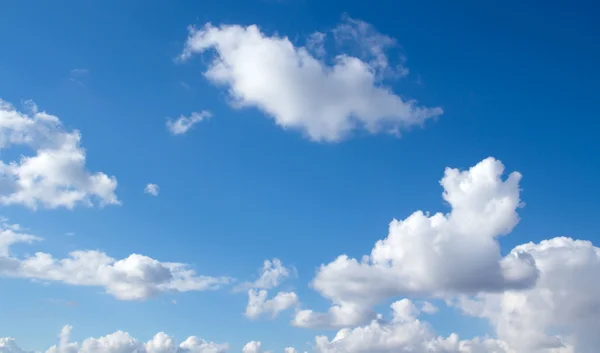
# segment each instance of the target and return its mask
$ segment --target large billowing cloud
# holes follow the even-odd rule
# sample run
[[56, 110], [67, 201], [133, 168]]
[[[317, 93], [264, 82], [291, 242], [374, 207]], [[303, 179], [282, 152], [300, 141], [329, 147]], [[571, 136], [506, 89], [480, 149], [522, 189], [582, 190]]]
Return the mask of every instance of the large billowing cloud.
[[299, 130], [312, 140], [333, 142], [343, 139], [359, 128], [374, 133], [383, 132], [398, 133], [400, 129], [424, 123], [428, 119], [442, 114], [442, 108], [429, 108], [421, 106], [414, 100], [405, 99], [383, 84], [383, 79], [391, 77], [390, 73], [405, 73], [406, 69], [391, 65], [385, 51], [396, 44], [394, 40], [378, 33], [369, 24], [347, 18], [332, 32], [338, 48], [351, 49], [326, 57], [324, 41], [328, 35], [324, 33], [316, 33], [307, 40], [306, 46], [297, 46], [286, 37], [265, 34], [255, 25], [248, 26], [230, 25], [215, 26], [208, 24], [199, 29], [191, 28], [181, 59], [185, 60], [196, 54], [212, 51], [214, 55], [204, 75], [213, 83], [226, 87], [236, 107], [256, 107], [271, 117], [281, 128]]
[[600, 346], [600, 248], [593, 246], [592, 242], [560, 237], [542, 241], [538, 244], [530, 243], [518, 246], [512, 252], [522, 252], [532, 255], [541, 273], [535, 287], [522, 291], [509, 291], [495, 294], [485, 293], [472, 297], [461, 297], [456, 304], [468, 314], [488, 319], [495, 326], [498, 336], [509, 343], [520, 352], [547, 352], [545, 351], [588, 353], [596, 352]]
[[0, 276], [19, 278], [23, 278], [81, 286], [90, 286], [101, 287], [109, 294], [120, 300], [143, 300], [162, 292], [175, 291], [182, 292], [214, 289], [231, 281], [228, 277], [217, 277], [199, 276], [186, 264], [159, 261], [144, 255], [133, 254], [123, 259], [117, 260], [103, 252], [91, 250], [80, 250], [71, 252], [67, 258], [56, 258], [47, 253], [39, 252], [30, 257], [20, 258], [11, 255], [9, 246], [16, 243], [29, 243], [41, 239], [23, 232], [18, 225], [9, 225], [5, 221], [0, 223]]
[[489, 157], [468, 170], [447, 169], [440, 183], [444, 189], [443, 198], [452, 209], [446, 214], [438, 213], [431, 215], [422, 211], [415, 212], [404, 220], [391, 221], [388, 237], [376, 243], [370, 254], [359, 260], [342, 255], [329, 264], [321, 266], [312, 284], [322, 295], [332, 300], [334, 305], [327, 313], [315, 313], [309, 310], [299, 311], [293, 324], [305, 327], [341, 327], [365, 322], [373, 318], [375, 314], [370, 308], [385, 299], [404, 296], [439, 296], [443, 295], [525, 289], [534, 285], [539, 274], [531, 255], [523, 251], [516, 251], [502, 259], [497, 238], [510, 232], [519, 220], [516, 210], [521, 206], [519, 194], [520, 173], [514, 172], [503, 179], [504, 167], [500, 161]]
[[[71, 326], [65, 326], [62, 330], [59, 336], [59, 344], [49, 348], [44, 352], [49, 353], [224, 353], [228, 351], [228, 344], [221, 344], [212, 342], [208, 342], [195, 336], [191, 336], [179, 344], [176, 344], [173, 338], [162, 332], [158, 333], [149, 342], [142, 342], [130, 336], [127, 332], [119, 331], [113, 333], [99, 338], [89, 338], [80, 343], [73, 342], [69, 342], [71, 330]], [[0, 353], [26, 353], [17, 344], [14, 338], [0, 338]]]
[[76, 130], [69, 131], [65, 129], [59, 118], [39, 110], [33, 102], [27, 102], [26, 112], [17, 111], [12, 105], [0, 99], [0, 152], [11, 147], [25, 148], [33, 153], [21, 157], [17, 160], [0, 160], [0, 204], [6, 205], [19, 204], [34, 209], [41, 207], [52, 208], [65, 207], [70, 209], [78, 205], [92, 206], [95, 202], [101, 205], [120, 203], [115, 193], [117, 185], [117, 179], [101, 172], [90, 173], [86, 168], [86, 154], [81, 144], [81, 134]]

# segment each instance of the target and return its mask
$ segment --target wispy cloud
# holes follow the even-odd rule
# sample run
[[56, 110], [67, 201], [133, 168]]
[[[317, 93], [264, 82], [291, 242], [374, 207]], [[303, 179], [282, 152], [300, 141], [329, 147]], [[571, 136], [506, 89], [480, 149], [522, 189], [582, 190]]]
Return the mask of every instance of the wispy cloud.
[[63, 299], [47, 298], [43, 300], [43, 301], [47, 303], [57, 305], [69, 307], [75, 307], [79, 305], [79, 302], [67, 300]]
[[188, 117], [182, 115], [177, 120], [168, 119], [166, 124], [168, 129], [173, 135], [177, 135], [184, 134], [189, 130], [197, 123], [212, 117], [211, 113], [207, 111], [200, 112], [194, 112]]
[[160, 189], [160, 187], [156, 184], [150, 183], [148, 184], [147, 184], [144, 190], [144, 192], [153, 196], [158, 196]]
[[89, 78], [90, 72], [88, 69], [82, 68], [75, 68], [75, 69], [70, 70], [68, 80], [74, 83], [83, 87], [86, 87], [85, 81]]

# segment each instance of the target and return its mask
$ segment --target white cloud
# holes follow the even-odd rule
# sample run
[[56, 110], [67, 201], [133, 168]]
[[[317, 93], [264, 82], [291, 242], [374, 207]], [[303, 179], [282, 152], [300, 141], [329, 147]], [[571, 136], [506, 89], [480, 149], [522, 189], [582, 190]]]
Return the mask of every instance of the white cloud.
[[84, 68], [75, 68], [70, 71], [70, 75], [76, 76], [81, 75], [85, 75], [89, 74], [89, 70]]
[[297, 311], [292, 321], [292, 325], [298, 327], [318, 329], [330, 329], [354, 326], [368, 321], [376, 317], [376, 312], [371, 308], [364, 306], [351, 303], [345, 303], [332, 305], [326, 313], [315, 312], [311, 310], [307, 309]]
[[324, 46], [327, 35], [326, 33], [318, 32], [314, 32], [307, 38], [306, 43], [306, 47], [308, 51], [318, 58], [322, 58], [326, 56], [326, 51]]
[[509, 289], [522, 289], [532, 286], [538, 277], [538, 271], [531, 255], [525, 252], [516, 252], [502, 259], [497, 238], [510, 232], [519, 220], [516, 210], [521, 206], [519, 183], [521, 175], [515, 171], [503, 180], [504, 167], [502, 163], [490, 157], [466, 171], [447, 168], [440, 183], [444, 189], [443, 198], [452, 208], [448, 214], [438, 213], [431, 215], [418, 210], [403, 221], [392, 220], [388, 237], [377, 242], [369, 255], [360, 260], [341, 255], [334, 261], [320, 268], [313, 282], [314, 289], [333, 301], [336, 315], [315, 313], [306, 310], [298, 312], [302, 320], [295, 319], [294, 324], [311, 327], [311, 322], [322, 324], [329, 319], [337, 319], [337, 327], [360, 323], [373, 318], [374, 313], [369, 308], [387, 298], [412, 295], [431, 296], [453, 293], [499, 292]]
[[212, 82], [226, 87], [236, 107], [256, 107], [274, 119], [275, 123], [283, 128], [300, 131], [312, 140], [332, 142], [342, 140], [358, 129], [364, 129], [370, 133], [389, 132], [396, 133], [406, 127], [423, 124], [428, 119], [442, 114], [442, 108], [428, 108], [419, 106], [415, 100], [408, 100], [393, 92], [391, 88], [384, 86], [381, 81], [388, 71], [398, 71], [390, 66], [385, 50], [396, 43], [389, 38], [379, 34], [369, 25], [346, 17], [344, 23], [334, 31], [338, 41], [346, 42], [349, 36], [359, 50], [357, 57], [343, 51], [332, 58], [333, 65], [319, 58], [325, 54], [324, 44], [325, 34], [314, 34], [308, 39], [306, 47], [296, 46], [286, 37], [264, 35], [257, 26], [222, 25], [218, 27], [208, 24], [199, 29], [191, 28], [181, 59], [185, 60], [196, 54], [214, 50], [215, 54], [204, 76]]
[[600, 283], [597, 278], [600, 271], [600, 249], [588, 241], [574, 240], [570, 238], [561, 237], [542, 241], [538, 244], [530, 243], [518, 246], [510, 254], [525, 252], [533, 257], [540, 271], [540, 277], [535, 287], [524, 291], [511, 291], [495, 294], [480, 294], [473, 298], [462, 297], [457, 304], [468, 314], [489, 319], [496, 329], [498, 336], [508, 342], [520, 352], [545, 352], [551, 348], [561, 352], [596, 352], [600, 344]]
[[41, 240], [38, 237], [25, 233], [18, 224], [9, 224], [7, 219], [0, 219], [0, 259], [3, 257], [7, 257], [10, 255], [9, 250], [12, 245], [19, 243], [30, 243]]
[[[44, 352], [49, 353], [224, 353], [228, 351], [228, 344], [222, 344], [206, 341], [194, 336], [188, 338], [180, 344], [176, 344], [173, 338], [162, 332], [158, 333], [149, 341], [144, 343], [130, 336], [127, 332], [119, 331], [113, 333], [99, 338], [87, 338], [80, 344], [76, 342], [70, 342], [71, 326], [65, 326], [59, 335], [59, 344], [49, 348]], [[26, 353], [18, 347], [14, 338], [0, 338], [0, 353]]]
[[290, 308], [298, 304], [298, 298], [296, 294], [292, 292], [278, 292], [273, 298], [268, 299], [268, 291], [265, 289], [272, 289], [278, 287], [284, 279], [288, 278], [295, 270], [295, 268], [286, 268], [280, 260], [276, 258], [272, 260], [265, 260], [263, 264], [259, 278], [252, 282], [246, 282], [239, 285], [234, 289], [237, 291], [248, 289], [248, 302], [245, 312], [245, 316], [253, 321], [264, 315], [274, 318], [281, 312]]
[[28, 113], [19, 112], [10, 104], [0, 99], [0, 150], [12, 147], [23, 147], [33, 152], [32, 156], [23, 156], [17, 160], [8, 161], [0, 160], [0, 204], [7, 205], [20, 204], [35, 210], [39, 207], [54, 208], [63, 207], [71, 209], [78, 205], [92, 206], [95, 202], [101, 205], [119, 204], [116, 194], [117, 179], [100, 172], [92, 173], [86, 170], [86, 154], [81, 144], [81, 135], [78, 130], [66, 131], [58, 117], [39, 111], [37, 106], [31, 101], [26, 102]]
[[426, 301], [422, 304], [421, 311], [427, 314], [433, 315], [439, 311], [439, 308], [427, 301]]
[[406, 76], [409, 72], [408, 68], [404, 67], [401, 63], [392, 67], [388, 58], [387, 51], [392, 48], [397, 46], [396, 40], [380, 33], [371, 25], [365, 22], [351, 18], [347, 15], [343, 15], [343, 20], [332, 32], [338, 46], [356, 49], [356, 56], [369, 63], [376, 73], [379, 80], [388, 77], [399, 77]]
[[15, 339], [11, 337], [7, 337], [1, 338], [0, 336], [0, 353], [29, 353], [18, 346]]
[[177, 120], [168, 119], [166, 123], [167, 128], [172, 134], [177, 135], [184, 134], [194, 126], [197, 123], [212, 117], [211, 113], [207, 111], [200, 112], [193, 112], [189, 117], [181, 116]]
[[90, 71], [88, 69], [80, 68], [75, 68], [70, 71], [69, 74], [68, 80], [85, 88], [86, 86], [84, 82], [88, 79]]
[[272, 318], [275, 318], [279, 313], [292, 307], [298, 305], [298, 298], [296, 294], [292, 292], [278, 292], [275, 297], [271, 299], [267, 299], [268, 293], [266, 290], [257, 291], [257, 290], [252, 289], [248, 291], [248, 302], [245, 313], [246, 317], [250, 319], [256, 319], [263, 315], [268, 315]]
[[246, 343], [243, 348], [242, 351], [244, 353], [262, 353], [263, 351], [261, 347], [261, 342], [259, 341], [251, 341], [247, 343]]
[[265, 260], [261, 269], [261, 273], [258, 279], [253, 282], [246, 282], [241, 284], [235, 288], [238, 291], [252, 288], [261, 289], [271, 289], [279, 286], [282, 281], [287, 278], [290, 277], [294, 270], [294, 268], [286, 268], [279, 259], [276, 258], [272, 260]]
[[41, 239], [19, 231], [3, 222], [0, 226], [0, 275], [7, 277], [23, 278], [53, 282], [58, 282], [72, 285], [101, 287], [109, 294], [120, 300], [144, 300], [162, 292], [172, 291], [181, 292], [211, 290], [230, 282], [231, 278], [200, 276], [186, 264], [159, 261], [144, 255], [134, 254], [120, 260], [114, 259], [103, 252], [90, 250], [79, 250], [71, 252], [67, 258], [56, 258], [47, 253], [37, 252], [32, 256], [21, 258], [11, 256], [9, 246], [16, 243], [27, 243]]
[[160, 188], [159, 187], [157, 184], [150, 183], [148, 184], [147, 184], [144, 190], [144, 192], [153, 196], [158, 196]]
[[490, 338], [467, 340], [460, 340], [456, 334], [452, 334], [447, 337], [436, 336], [429, 325], [417, 318], [419, 311], [409, 299], [403, 299], [391, 305], [393, 312], [392, 320], [375, 319], [365, 326], [357, 327], [352, 329], [346, 328], [339, 331], [334, 338], [330, 340], [324, 336], [318, 336], [315, 341], [315, 352], [320, 353], [389, 353], [401, 352], [424, 353], [513, 353], [504, 342]]

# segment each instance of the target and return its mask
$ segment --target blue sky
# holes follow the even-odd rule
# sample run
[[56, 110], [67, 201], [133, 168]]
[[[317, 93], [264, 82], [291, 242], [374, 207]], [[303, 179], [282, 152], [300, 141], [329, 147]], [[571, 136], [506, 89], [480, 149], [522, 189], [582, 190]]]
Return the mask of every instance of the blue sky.
[[[121, 204], [65, 207], [33, 207], [3, 200], [1, 215], [44, 241], [11, 246], [11, 255], [23, 259], [39, 251], [64, 259], [73, 250], [100, 250], [119, 260], [136, 252], [163, 262], [187, 263], [200, 275], [235, 278], [235, 284], [256, 280], [265, 259], [280, 259], [291, 273], [277, 288], [269, 289], [269, 298], [281, 291], [296, 293], [300, 309], [289, 308], [274, 319], [249, 320], [244, 315], [249, 295], [233, 291], [234, 283], [213, 291], [165, 291], [141, 300], [120, 300], [100, 286], [71, 285], [42, 278], [37, 280], [7, 276], [0, 277], [0, 337], [15, 337], [22, 349], [42, 351], [57, 342], [56, 336], [64, 325], [73, 325], [72, 342], [123, 330], [144, 342], [162, 330], [181, 342], [193, 334], [213, 342], [229, 342], [231, 352], [240, 351], [247, 341], [262, 341], [262, 348], [281, 352], [288, 346], [310, 351], [318, 334], [332, 338], [340, 327], [312, 329], [289, 324], [296, 309], [323, 311], [345, 295], [310, 286], [322, 264], [329, 264], [342, 254], [359, 259], [370, 252], [377, 241], [386, 238], [390, 221], [406, 219], [413, 211], [451, 212], [439, 183], [446, 167], [466, 170], [491, 156], [504, 163], [506, 174], [517, 171], [523, 175], [518, 188], [525, 207], [517, 209], [521, 222], [499, 243], [502, 257], [517, 245], [562, 236], [599, 243], [595, 219], [599, 210], [597, 120], [598, 45], [597, 6], [585, 3], [495, 2], [468, 1], [462, 5], [441, 1], [327, 2], [303, 0], [265, 1], [201, 1], [8, 2], [1, 6], [0, 29], [3, 50], [0, 59], [0, 98], [25, 113], [24, 101], [32, 99], [40, 110], [59, 117], [65, 131], [80, 130], [86, 155], [85, 170], [116, 177], [118, 185], [114, 191]], [[215, 45], [227, 46], [218, 37], [184, 61], [177, 59], [188, 45], [189, 25], [201, 33], [209, 22], [217, 33], [225, 33], [221, 25], [258, 26], [265, 38], [287, 37], [294, 48], [302, 48], [313, 32], [327, 33], [329, 39], [322, 65], [331, 67], [337, 54], [355, 56], [376, 70], [360, 53], [373, 37], [361, 37], [340, 47], [332, 38], [337, 27], [359, 21], [398, 43], [384, 51], [392, 71], [399, 63], [410, 71], [402, 77], [387, 77], [382, 84], [399, 97], [418, 100], [417, 106], [444, 109], [422, 123], [401, 130], [401, 137], [379, 131], [372, 133], [359, 126], [335, 141], [313, 137], [302, 119], [315, 119], [317, 126], [331, 117], [320, 108], [333, 106], [336, 94], [310, 94], [311, 76], [298, 89], [301, 104], [280, 106], [273, 96], [249, 97], [259, 88], [216, 82], [205, 74], [216, 59], [228, 59], [226, 51], [215, 51]], [[388, 316], [390, 303], [404, 297], [435, 302], [439, 313], [422, 317], [443, 337], [455, 331], [463, 339], [486, 335], [510, 342], [514, 337], [502, 337], [489, 317], [465, 314], [465, 307], [450, 307], [430, 294], [397, 292], [378, 301], [374, 309]], [[170, 133], [166, 121], [204, 111], [212, 113], [181, 134]], [[564, 345], [586, 353], [584, 334], [568, 321], [548, 323], [566, 326]], [[278, 73], [263, 83], [277, 94], [294, 79]], [[1, 149], [4, 164], [37, 151], [19, 147]], [[245, 107], [235, 107], [229, 91], [237, 88], [248, 94]], [[241, 56], [239, 65], [262, 79], [253, 59]], [[283, 112], [298, 119], [300, 125], [282, 128]], [[160, 186], [156, 198], [143, 191], [148, 182]], [[371, 117], [386, 109], [383, 104], [366, 107]], [[362, 97], [341, 95], [338, 105]], [[399, 114], [397, 119], [404, 124], [415, 117]], [[267, 71], [273, 62], [258, 67]], [[263, 107], [272, 103], [275, 113]]]

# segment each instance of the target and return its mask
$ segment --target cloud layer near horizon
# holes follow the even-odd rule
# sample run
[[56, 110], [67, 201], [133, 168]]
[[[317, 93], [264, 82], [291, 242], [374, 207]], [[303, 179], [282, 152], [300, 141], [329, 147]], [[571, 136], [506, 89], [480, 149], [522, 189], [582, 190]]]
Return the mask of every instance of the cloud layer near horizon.
[[147, 256], [134, 253], [123, 259], [118, 260], [101, 251], [91, 250], [78, 250], [70, 252], [68, 257], [62, 258], [56, 258], [50, 254], [42, 252], [37, 252], [31, 256], [20, 258], [11, 254], [10, 247], [18, 243], [34, 243], [42, 238], [25, 233], [20, 226], [1, 221], [0, 226], [0, 277], [19, 278], [60, 283], [78, 286], [90, 286], [103, 288], [107, 293], [120, 300], [144, 300], [163, 292], [175, 291], [180, 292], [210, 290], [232, 282], [229, 277], [218, 277], [200, 276], [186, 264], [170, 262], [162, 262]]
[[[521, 205], [519, 183], [521, 174], [514, 172], [505, 177], [503, 163], [490, 157], [466, 170], [447, 168], [441, 181], [444, 200], [452, 207], [450, 212], [430, 215], [419, 210], [402, 221], [393, 220], [388, 237], [376, 243], [370, 254], [359, 261], [343, 255], [318, 270], [312, 286], [333, 303], [331, 309], [323, 314], [306, 309], [295, 311], [293, 322], [296, 326], [311, 328], [340, 328], [334, 338], [316, 335], [313, 347], [314, 353], [391, 353], [401, 351], [420, 353], [593, 353], [599, 344], [598, 325], [600, 302], [600, 286], [596, 278], [600, 270], [600, 250], [590, 242], [561, 237], [516, 246], [507, 256], [501, 257], [498, 240], [515, 228], [519, 218], [516, 212]], [[118, 261], [96, 252], [83, 255], [84, 263], [79, 263], [76, 254], [67, 259], [55, 260], [48, 254], [37, 254], [31, 258], [17, 259], [10, 254], [11, 244], [38, 242], [38, 237], [28, 234], [19, 226], [3, 221], [0, 233], [0, 272], [13, 276], [60, 281], [73, 284], [104, 286], [107, 292], [121, 299], [141, 299], [164, 290], [198, 290], [206, 284], [202, 278], [178, 269], [186, 268], [137, 255]], [[275, 315], [299, 302], [294, 292], [282, 292], [267, 300], [268, 290], [277, 287], [291, 272], [278, 259], [265, 261], [257, 280], [241, 285], [251, 288], [246, 315], [253, 320], [263, 315]], [[417, 305], [405, 296], [426, 300], [432, 298], [454, 310], [489, 322], [496, 332], [490, 337], [459, 338], [458, 334], [439, 337], [432, 326], [419, 318], [421, 312], [434, 316], [439, 309], [427, 302]], [[114, 352], [132, 352], [150, 348], [122, 332], [86, 341], [73, 352], [105, 352], [100, 343], [92, 345], [85, 342], [108, 342], [108, 338], [115, 339]], [[394, 298], [390, 319], [375, 310], [375, 305]], [[13, 339], [0, 339], [4, 353], [21, 352]], [[259, 340], [246, 344], [246, 351], [266, 352]], [[170, 352], [179, 352], [182, 348], [159, 334], [155, 340], [169, 342]], [[105, 276], [90, 275], [100, 262], [106, 269]], [[225, 346], [209, 346], [198, 352], [224, 352]], [[83, 276], [71, 272], [74, 268], [86, 272]]]

